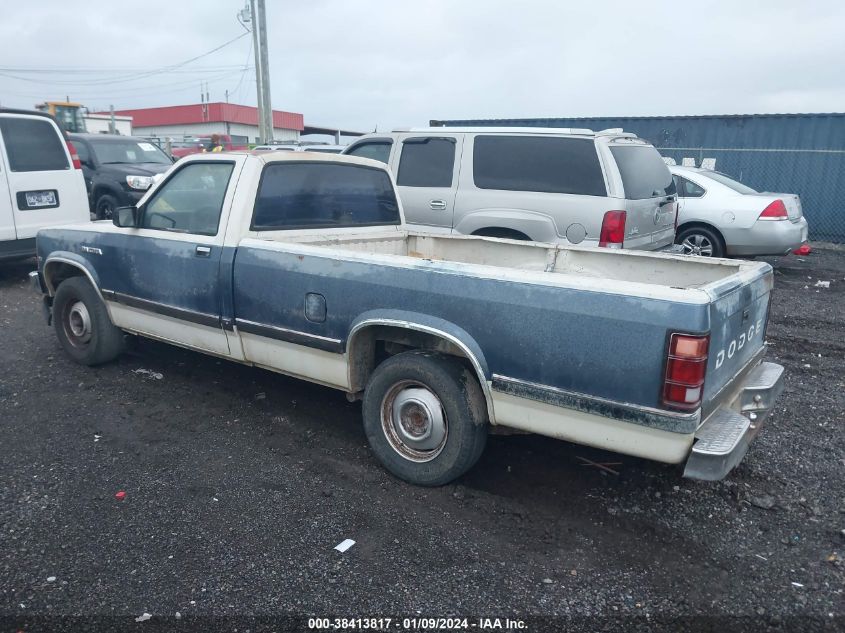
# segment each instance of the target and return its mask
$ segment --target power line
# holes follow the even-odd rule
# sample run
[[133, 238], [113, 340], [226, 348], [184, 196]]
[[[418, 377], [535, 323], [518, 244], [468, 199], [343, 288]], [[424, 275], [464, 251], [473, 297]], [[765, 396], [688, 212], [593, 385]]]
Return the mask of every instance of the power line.
[[[236, 37], [210, 50], [180, 63], [140, 72], [135, 71], [129, 75], [125, 75], [114, 78], [103, 78], [87, 80], [48, 80], [34, 79], [13, 74], [15, 72], [33, 72], [22, 69], [13, 69], [13, 73], [6, 72], [7, 68], [0, 68], [0, 75], [14, 79], [33, 83], [63, 85], [106, 85], [131, 82], [157, 75], [174, 72], [183, 67], [218, 51], [227, 46], [245, 37], [249, 33], [242, 33]], [[94, 72], [110, 72], [109, 68]], [[43, 72], [39, 68], [36, 73]]]

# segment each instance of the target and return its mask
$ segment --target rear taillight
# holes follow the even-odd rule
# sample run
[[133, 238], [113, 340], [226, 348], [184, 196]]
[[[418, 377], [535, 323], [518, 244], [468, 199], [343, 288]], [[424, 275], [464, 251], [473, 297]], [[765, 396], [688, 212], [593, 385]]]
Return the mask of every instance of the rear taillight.
[[758, 219], [761, 220], [784, 220], [788, 219], [788, 215], [787, 210], [783, 201], [778, 199], [768, 205], [761, 214]]
[[626, 219], [626, 211], [615, 211], [607, 211], [604, 215], [601, 227], [599, 242], [599, 247], [616, 248], [623, 248]]
[[70, 154], [74, 170], [75, 169], [81, 169], [82, 167], [80, 159], [78, 154], [72, 142], [68, 140], [66, 142], [68, 150]]
[[693, 410], [700, 406], [702, 399], [707, 364], [709, 341], [709, 335], [699, 336], [673, 333], [670, 338], [669, 348], [663, 390], [663, 404], [672, 408], [687, 410]]

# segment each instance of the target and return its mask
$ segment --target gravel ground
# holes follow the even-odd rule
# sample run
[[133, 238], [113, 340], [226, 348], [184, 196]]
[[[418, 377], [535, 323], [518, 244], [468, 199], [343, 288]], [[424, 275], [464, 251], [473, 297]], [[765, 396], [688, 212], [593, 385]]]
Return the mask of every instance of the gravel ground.
[[[119, 361], [92, 370], [70, 362], [41, 318], [39, 301], [24, 281], [32, 263], [0, 265], [0, 417], [0, 617], [27, 631], [58, 627], [67, 621], [42, 616], [103, 616], [102, 620], [77, 620], [68, 630], [130, 624], [144, 612], [163, 618], [266, 616], [284, 614], [331, 616], [562, 616], [630, 625], [675, 617], [714, 623], [714, 630], [730, 630], [742, 623], [779, 630], [839, 630], [845, 623], [845, 461], [842, 426], [845, 409], [845, 249], [817, 248], [811, 256], [774, 258], [776, 281], [769, 335], [770, 359], [786, 365], [786, 390], [747, 457], [725, 482], [705, 483], [683, 480], [676, 468], [538, 437], [493, 436], [479, 465], [456, 484], [434, 490], [411, 487], [386, 474], [371, 455], [362, 430], [359, 405], [347, 403], [343, 393], [141, 339]], [[578, 458], [620, 463], [617, 476], [583, 464]], [[348, 537], [357, 543], [344, 554], [332, 548]], [[816, 280], [832, 281], [829, 288], [815, 287]]]

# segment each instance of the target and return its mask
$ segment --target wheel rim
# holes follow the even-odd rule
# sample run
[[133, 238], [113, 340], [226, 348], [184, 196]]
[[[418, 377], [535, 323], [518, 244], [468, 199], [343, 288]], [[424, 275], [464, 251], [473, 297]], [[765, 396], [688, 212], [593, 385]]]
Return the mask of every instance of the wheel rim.
[[82, 301], [76, 301], [67, 303], [63, 317], [63, 325], [67, 339], [74, 347], [84, 347], [90, 342], [92, 334], [91, 318], [87, 308]]
[[713, 256], [714, 246], [712, 242], [707, 236], [700, 234], [690, 234], [682, 241], [682, 245], [686, 254], [689, 254], [701, 256]]
[[382, 429], [391, 447], [404, 458], [414, 462], [421, 463], [432, 460], [441, 453], [448, 437], [448, 421], [441, 402], [435, 393], [422, 384], [411, 381], [401, 381], [391, 387], [382, 401], [381, 412]]

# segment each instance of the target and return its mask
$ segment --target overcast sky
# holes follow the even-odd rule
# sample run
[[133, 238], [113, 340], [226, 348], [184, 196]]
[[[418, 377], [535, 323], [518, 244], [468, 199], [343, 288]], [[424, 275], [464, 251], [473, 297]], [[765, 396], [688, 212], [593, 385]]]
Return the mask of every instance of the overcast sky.
[[[307, 123], [367, 130], [426, 125], [429, 119], [580, 116], [665, 115], [845, 111], [845, 83], [843, 79], [845, 3], [779, 1], [657, 2], [621, 0], [591, 0], [582, 2], [509, 0], [267, 0], [273, 108], [304, 113]], [[245, 32], [235, 19], [244, 2], [236, 0], [147, 0], [143, 2], [40, 0], [26, 3], [8, 2], [0, 26], [0, 104], [31, 108], [38, 100], [71, 98], [94, 109], [146, 107], [200, 102], [200, 80], [208, 80], [211, 101], [222, 101], [228, 88], [231, 101], [255, 105], [256, 93], [249, 35], [174, 72], [143, 75], [204, 53]]]

